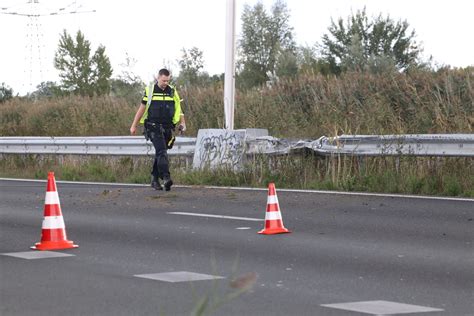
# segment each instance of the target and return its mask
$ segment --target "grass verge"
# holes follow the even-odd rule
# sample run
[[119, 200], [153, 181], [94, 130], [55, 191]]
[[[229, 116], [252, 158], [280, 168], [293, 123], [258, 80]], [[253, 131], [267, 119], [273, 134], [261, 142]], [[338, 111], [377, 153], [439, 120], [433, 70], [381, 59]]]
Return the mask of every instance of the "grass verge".
[[[392, 157], [347, 157], [343, 156], [323, 157], [307, 154], [273, 157], [257, 156], [247, 162], [243, 170], [236, 172], [230, 169], [210, 170], [192, 170], [184, 160], [172, 159], [171, 164], [172, 176], [176, 184], [201, 185], [265, 187], [270, 182], [274, 182], [278, 188], [334, 190], [445, 196], [474, 197], [474, 164], [472, 158]], [[150, 180], [151, 157], [128, 157], [29, 155], [0, 155], [0, 177], [39, 179], [47, 179], [47, 171], [54, 171], [57, 178], [61, 180], [136, 183], [148, 184]]]

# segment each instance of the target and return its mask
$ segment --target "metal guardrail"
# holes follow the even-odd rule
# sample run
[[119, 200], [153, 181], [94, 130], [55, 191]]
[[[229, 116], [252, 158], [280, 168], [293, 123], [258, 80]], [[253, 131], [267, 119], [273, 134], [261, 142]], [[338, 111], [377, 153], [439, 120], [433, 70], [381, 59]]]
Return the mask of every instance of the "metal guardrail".
[[[143, 136], [107, 136], [103, 137], [0, 137], [0, 153], [9, 154], [61, 154], [84, 155], [135, 155], [139, 156], [155, 154], [153, 144], [145, 140]], [[193, 156], [196, 138], [177, 137], [174, 146], [168, 153], [171, 156]]]
[[[345, 155], [368, 156], [397, 156], [401, 155], [422, 156], [443, 156], [474, 157], [474, 134], [427, 134], [421, 135], [344, 135], [332, 138], [324, 136], [316, 140], [304, 140], [294, 141], [267, 136], [246, 140], [246, 154], [258, 154], [277, 155], [288, 154], [300, 150], [311, 150], [320, 155]], [[0, 154], [61, 154], [84, 155], [134, 155], [138, 156], [149, 155], [154, 155], [153, 145], [141, 136], [107, 136], [105, 137], [0, 137]], [[173, 148], [167, 152], [171, 156], [193, 156], [196, 144], [196, 138], [186, 137], [177, 137]]]

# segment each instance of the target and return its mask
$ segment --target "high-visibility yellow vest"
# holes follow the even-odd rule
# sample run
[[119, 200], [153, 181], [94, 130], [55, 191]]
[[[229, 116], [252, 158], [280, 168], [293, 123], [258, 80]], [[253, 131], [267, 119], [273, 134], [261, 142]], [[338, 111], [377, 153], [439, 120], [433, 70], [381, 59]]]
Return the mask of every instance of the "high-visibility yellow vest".
[[[158, 101], [156, 102], [165, 101], [174, 101], [174, 113], [172, 119], [172, 124], [177, 124], [180, 120], [181, 112], [182, 114], [180, 103], [180, 98], [175, 88], [171, 85], [170, 87], [172, 91], [171, 95], [164, 93], [160, 93], [154, 92], [155, 82], [149, 84], [149, 86], [145, 88], [145, 92], [144, 96], [142, 100], [146, 102], [146, 106], [145, 111], [143, 115], [140, 120], [140, 123], [143, 124], [147, 118], [150, 105], [151, 105], [152, 101]], [[151, 98], [149, 97], [151, 94]]]

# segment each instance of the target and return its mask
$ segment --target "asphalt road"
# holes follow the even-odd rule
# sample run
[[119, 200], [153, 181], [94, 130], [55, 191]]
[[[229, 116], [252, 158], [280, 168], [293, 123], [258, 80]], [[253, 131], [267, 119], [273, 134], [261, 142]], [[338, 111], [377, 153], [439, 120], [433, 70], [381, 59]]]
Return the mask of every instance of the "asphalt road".
[[[293, 233], [267, 236], [256, 234], [263, 228], [267, 198], [266, 191], [251, 191], [201, 188], [175, 188], [170, 192], [159, 192], [147, 187], [92, 185], [58, 183], [58, 190], [68, 236], [80, 248], [56, 251], [74, 256], [31, 260], [0, 254], [0, 315], [189, 315], [205, 301], [204, 315], [394, 315], [416, 311], [412, 315], [474, 315], [474, 202], [418, 198], [324, 194], [277, 191], [284, 224]], [[32, 245], [40, 239], [46, 183], [0, 181], [0, 253], [29, 252]], [[188, 282], [168, 282], [142, 278], [135, 275], [175, 272], [181, 271], [217, 276], [223, 278]], [[361, 302], [362, 310], [356, 311], [322, 305]], [[244, 219], [170, 214], [180, 212], [236, 217]], [[400, 304], [408, 304], [429, 309], [423, 313]]]

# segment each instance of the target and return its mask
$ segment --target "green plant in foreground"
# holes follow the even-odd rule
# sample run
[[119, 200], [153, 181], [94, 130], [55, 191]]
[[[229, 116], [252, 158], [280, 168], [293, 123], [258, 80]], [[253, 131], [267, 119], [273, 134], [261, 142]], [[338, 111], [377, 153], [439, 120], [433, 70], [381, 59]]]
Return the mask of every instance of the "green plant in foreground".
[[214, 288], [213, 293], [203, 297], [199, 300], [191, 314], [191, 315], [196, 316], [210, 315], [223, 305], [230, 302], [245, 293], [249, 291], [254, 285], [257, 279], [257, 274], [253, 272], [243, 274], [236, 278], [230, 281], [229, 285], [232, 291], [221, 297], [216, 294], [216, 288]]
[[[227, 292], [224, 296], [220, 293], [224, 292], [218, 286], [223, 283], [213, 280], [213, 285], [209, 293], [208, 293], [203, 296], [199, 293], [195, 306], [191, 313], [192, 316], [201, 316], [213, 314], [216, 310], [247, 292], [250, 291], [256, 282], [258, 275], [254, 272], [241, 274], [236, 277], [232, 277], [228, 284], [230, 288], [230, 293], [227, 289], [223, 290]], [[216, 275], [217, 273], [217, 264], [214, 251], [211, 254], [211, 266]], [[236, 275], [238, 270], [239, 262], [239, 256], [237, 255], [236, 259], [233, 263], [232, 268], [232, 274]]]

